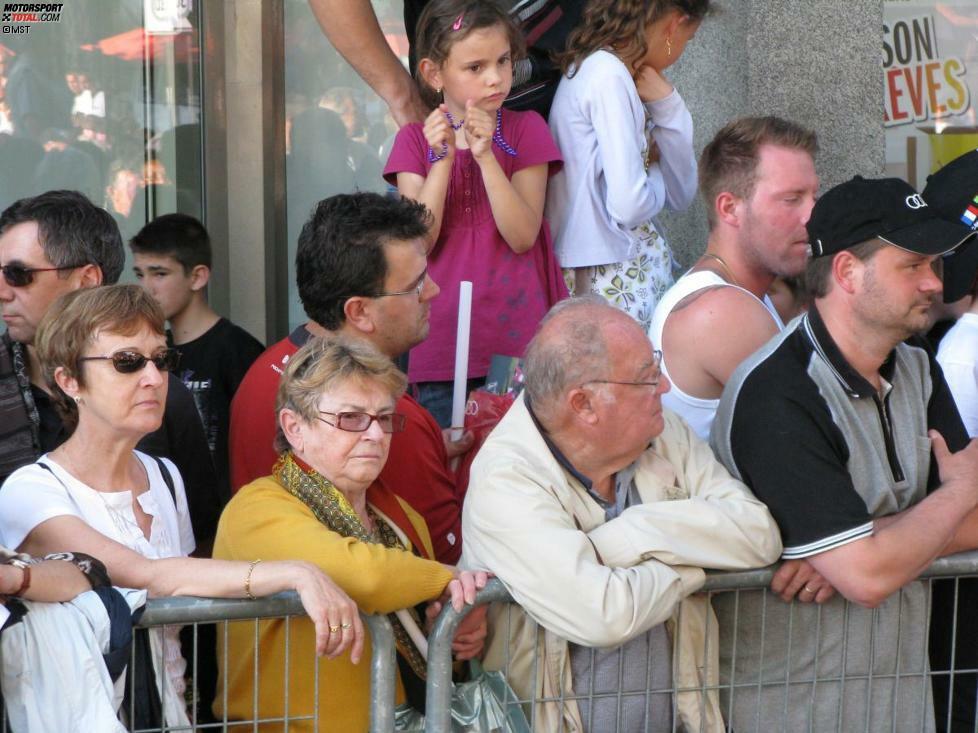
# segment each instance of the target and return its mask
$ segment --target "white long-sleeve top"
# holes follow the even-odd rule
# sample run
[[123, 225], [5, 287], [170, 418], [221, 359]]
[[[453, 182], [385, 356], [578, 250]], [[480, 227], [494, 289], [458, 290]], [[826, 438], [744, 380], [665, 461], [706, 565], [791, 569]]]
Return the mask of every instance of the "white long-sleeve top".
[[978, 314], [965, 313], [941, 340], [937, 355], [937, 360], [941, 366], [957, 407], [970, 437], [978, 437]]
[[[665, 207], [681, 211], [691, 204], [698, 186], [696, 162], [692, 144], [692, 119], [677, 90], [661, 100], [643, 104], [627, 67], [611, 52], [600, 50], [586, 57], [573, 77], [564, 77], [559, 84], [549, 118], [550, 129], [564, 157], [564, 168], [549, 181], [546, 215], [555, 233], [555, 250], [562, 267], [580, 267], [625, 261], [636, 256], [636, 241], [629, 232], [650, 220]], [[653, 124], [652, 135], [660, 150], [660, 160], [645, 169], [644, 160], [647, 147], [646, 112]]]

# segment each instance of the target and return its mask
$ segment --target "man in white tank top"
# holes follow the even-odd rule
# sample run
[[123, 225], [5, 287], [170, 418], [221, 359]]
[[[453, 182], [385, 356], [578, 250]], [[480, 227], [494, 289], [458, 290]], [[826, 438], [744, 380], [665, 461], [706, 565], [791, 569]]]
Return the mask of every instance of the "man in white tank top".
[[662, 369], [672, 383], [672, 390], [663, 397], [663, 404], [684, 418], [700, 438], [707, 440], [723, 388], [735, 368], [784, 326], [766, 293], [776, 276], [796, 276], [805, 270], [809, 252], [806, 226], [819, 188], [814, 162], [817, 145], [815, 133], [779, 117], [740, 118], [726, 125], [704, 149], [699, 162], [699, 179], [711, 229], [705, 253], [660, 300], [653, 315], [650, 338], [663, 352]]
[[[721, 129], [703, 151], [699, 163], [699, 180], [711, 229], [705, 253], [683, 277], [661, 298], [654, 313], [649, 337], [663, 352], [661, 368], [673, 387], [663, 398], [663, 405], [683, 417], [700, 437], [707, 440], [723, 389], [736, 367], [784, 327], [766, 293], [777, 276], [797, 276], [805, 270], [810, 252], [806, 227], [819, 189], [814, 162], [817, 146], [815, 133], [778, 117], [736, 119]], [[834, 592], [806, 560], [783, 561], [770, 586], [786, 603], [796, 596], [803, 602], [813, 601], [817, 595], [799, 593], [804, 587], [825, 589], [818, 601], [822, 602]]]

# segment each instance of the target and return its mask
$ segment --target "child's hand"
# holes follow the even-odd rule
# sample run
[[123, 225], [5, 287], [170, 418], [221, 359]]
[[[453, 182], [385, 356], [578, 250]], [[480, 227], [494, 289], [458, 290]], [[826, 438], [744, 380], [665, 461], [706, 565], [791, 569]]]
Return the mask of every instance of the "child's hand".
[[465, 122], [463, 127], [467, 143], [474, 157], [478, 159], [491, 154], [492, 137], [495, 130], [496, 121], [495, 116], [476, 106], [472, 100], [467, 100]]
[[429, 114], [424, 123], [423, 132], [429, 145], [436, 155], [440, 155], [447, 148], [445, 159], [449, 160], [453, 159], [455, 152], [455, 132], [452, 128], [447, 115], [447, 108], [446, 104], [441, 104]]
[[646, 103], [657, 101], [666, 97], [673, 92], [673, 87], [670, 82], [663, 77], [660, 73], [650, 66], [645, 65], [640, 67], [635, 76], [636, 87], [641, 100]]
[[649, 145], [649, 149], [646, 157], [647, 161], [650, 165], [660, 161], [661, 157], [661, 153], [657, 143], [655, 140], [650, 140]]

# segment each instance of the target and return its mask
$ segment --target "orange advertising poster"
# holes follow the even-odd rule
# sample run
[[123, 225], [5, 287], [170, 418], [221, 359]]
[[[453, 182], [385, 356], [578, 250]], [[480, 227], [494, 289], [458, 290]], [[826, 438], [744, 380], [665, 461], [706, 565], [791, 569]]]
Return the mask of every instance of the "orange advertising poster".
[[975, 95], [978, 90], [978, 3], [974, 0], [954, 0], [950, 2], [919, 2], [904, 0], [887, 0], [884, 4], [883, 48], [884, 96], [884, 123], [886, 130], [886, 170], [888, 175], [900, 176], [919, 188], [923, 187], [929, 174], [968, 150], [978, 148], [978, 124]]

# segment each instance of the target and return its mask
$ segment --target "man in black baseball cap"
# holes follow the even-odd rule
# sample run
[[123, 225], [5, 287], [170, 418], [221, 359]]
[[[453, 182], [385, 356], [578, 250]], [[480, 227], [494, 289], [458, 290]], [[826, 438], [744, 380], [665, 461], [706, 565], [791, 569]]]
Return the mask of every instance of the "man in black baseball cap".
[[959, 222], [945, 221], [938, 210], [928, 204], [928, 199], [903, 180], [895, 178], [871, 179], [856, 176], [849, 181], [835, 187], [822, 196], [815, 208], [808, 224], [813, 258], [831, 255], [869, 240], [878, 239], [882, 242], [920, 255], [942, 255], [953, 250], [974, 233]]
[[[978, 150], [973, 150], [959, 157], [928, 177], [923, 197], [936, 212], [947, 221], [962, 225], [974, 232], [978, 227]], [[951, 303], [973, 293], [978, 268], [978, 238], [973, 238], [944, 257], [944, 302]]]
[[[713, 448], [726, 467], [768, 505], [782, 533], [784, 560], [808, 563], [818, 573], [803, 586], [799, 599], [823, 601], [821, 610], [806, 604], [784, 607], [739, 597], [740, 635], [763, 615], [766, 622], [764, 658], [752, 656], [748, 643], [737, 645], [737, 679], [760, 680], [761, 691], [734, 692], [731, 727], [739, 728], [759, 714], [763, 730], [807, 730], [825, 720], [839, 721], [838, 730], [862, 730], [870, 719], [874, 729], [934, 730], [927, 671], [929, 589], [916, 578], [937, 556], [978, 547], [978, 440], [971, 445], [934, 355], [915, 334], [928, 325], [928, 308], [941, 295], [940, 259], [974, 234], [963, 225], [941, 219], [925, 198], [902, 180], [855, 178], [828, 191], [815, 205], [808, 226], [812, 255], [805, 278], [815, 300], [808, 312], [741, 365], [725, 387], [711, 437]], [[786, 700], [783, 679], [801, 679], [816, 666], [827, 679], [848, 674], [866, 681], [853, 685], [820, 687], [816, 695], [804, 684]], [[845, 659], [818, 653], [831, 648], [847, 648]], [[771, 659], [785, 659], [785, 667], [763, 663]], [[838, 591], [836, 597], [824, 592], [826, 584]]]
[[[937, 288], [941, 287], [940, 276], [941, 266], [946, 257], [973, 238], [975, 232], [958, 220], [947, 220], [936, 207], [929, 205], [928, 199], [903, 180], [895, 178], [870, 179], [858, 176], [829, 190], [817, 202], [808, 224], [812, 258], [806, 273], [806, 282], [814, 298], [824, 297], [840, 273], [834, 271], [839, 263], [865, 265], [869, 274], [878, 275], [875, 254], [884, 252], [882, 261], [888, 264], [892, 261], [908, 268], [933, 270], [913, 289], [906, 279], [895, 278], [886, 293], [875, 292], [872, 299], [854, 301], [852, 305], [865, 306], [873, 304], [879, 307], [902, 296], [907, 302], [889, 304], [906, 312], [893, 312], [884, 327], [891, 330], [895, 345], [912, 334], [921, 333], [930, 326], [929, 308], [938, 298], [939, 290], [930, 291], [937, 273]], [[835, 256], [841, 253], [848, 253], [841, 261]]]
[[[978, 237], [974, 237], [944, 257], [944, 301], [949, 304], [944, 309], [953, 311], [954, 324], [940, 339], [937, 356], [970, 436], [978, 438], [978, 297]], [[925, 193], [928, 201], [946, 220], [964, 225], [973, 230], [978, 229], [978, 150], [973, 150], [959, 157], [929, 177]]]
[[[946, 310], [957, 310], [953, 324], [940, 340], [936, 355], [970, 438], [978, 436], [978, 300], [975, 296], [978, 291], [978, 237], [974, 237], [944, 257], [944, 298]], [[931, 637], [930, 641], [932, 668], [939, 671], [950, 668], [952, 651], [956, 669], [975, 669], [978, 665], [978, 622], [973, 611], [978, 605], [978, 579], [937, 582], [934, 587]], [[962, 224], [972, 230], [978, 228], [978, 151], [971, 151], [954, 160], [929, 177], [923, 196], [945, 220]], [[974, 674], [957, 674], [955, 680], [951, 717], [954, 729], [974, 730], [975, 702], [978, 695], [978, 680]], [[949, 689], [948, 676], [937, 676], [935, 680], [935, 701], [938, 720], [945, 718]], [[952, 635], [956, 599], [957, 625], [956, 640]]]

